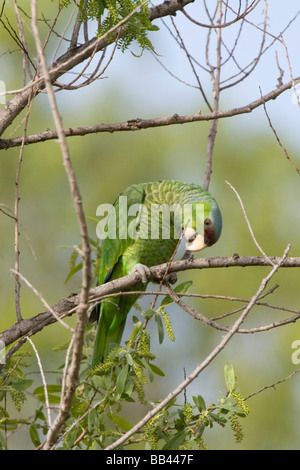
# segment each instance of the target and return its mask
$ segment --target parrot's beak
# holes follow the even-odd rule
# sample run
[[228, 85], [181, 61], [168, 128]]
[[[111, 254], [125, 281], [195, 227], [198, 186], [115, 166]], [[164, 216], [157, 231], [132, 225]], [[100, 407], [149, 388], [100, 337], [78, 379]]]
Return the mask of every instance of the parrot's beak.
[[186, 241], [185, 249], [189, 252], [194, 252], [203, 250], [207, 245], [205, 244], [203, 235], [199, 233], [195, 230], [189, 227], [187, 227], [184, 233]]

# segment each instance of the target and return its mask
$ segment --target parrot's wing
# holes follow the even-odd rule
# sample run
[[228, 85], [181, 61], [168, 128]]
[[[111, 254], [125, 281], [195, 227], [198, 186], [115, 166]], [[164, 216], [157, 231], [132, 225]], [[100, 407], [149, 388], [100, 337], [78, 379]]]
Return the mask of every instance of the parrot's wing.
[[[104, 239], [102, 246], [99, 274], [99, 285], [103, 284], [109, 277], [115, 265], [128, 246], [130, 246], [134, 241], [128, 234], [128, 226], [133, 220], [138, 219], [138, 209], [145, 199], [145, 193], [143, 185], [133, 184], [122, 193], [118, 197], [108, 218], [107, 226], [116, 227], [112, 231], [112, 236]], [[128, 215], [128, 209], [136, 203], [137, 210], [135, 215]]]

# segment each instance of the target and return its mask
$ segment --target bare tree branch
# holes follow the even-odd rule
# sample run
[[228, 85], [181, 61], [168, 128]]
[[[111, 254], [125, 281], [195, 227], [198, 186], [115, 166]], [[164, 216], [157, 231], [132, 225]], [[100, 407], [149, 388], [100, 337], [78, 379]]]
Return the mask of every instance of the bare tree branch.
[[[285, 147], [282, 143], [274, 127], [273, 127], [271, 119], [267, 110], [265, 102], [263, 103], [264, 111], [265, 113], [270, 127], [273, 132], [276, 139], [279, 145], [283, 151], [286, 157], [289, 162], [299, 175], [300, 175], [300, 171], [298, 167], [297, 167], [292, 159], [289, 154]], [[294, 84], [292, 80], [293, 86], [294, 88]]]
[[[99, 38], [94, 38], [85, 43], [84, 45], [69, 49], [66, 53], [59, 57], [55, 63], [49, 67], [49, 76], [52, 83], [67, 72], [90, 57], [90, 56], [103, 49], [115, 41], [116, 36], [121, 37], [125, 30], [126, 26], [123, 26], [126, 22], [135, 12], [135, 10], [125, 18], [121, 22]], [[13, 98], [12, 98], [0, 112], [0, 136], [5, 131], [23, 109], [24, 109], [33, 90], [35, 95], [45, 88], [45, 81], [43, 75], [37, 79], [32, 81], [21, 91]], [[150, 9], [149, 17], [151, 21], [169, 15], [175, 15], [177, 11], [181, 10], [188, 4], [195, 0], [171, 0]]]
[[57, 441], [59, 434], [69, 415], [74, 395], [79, 379], [79, 370], [81, 361], [85, 327], [87, 317], [88, 299], [91, 270], [90, 247], [86, 221], [79, 188], [73, 167], [71, 161], [68, 148], [54, 94], [41, 40], [39, 34], [37, 23], [37, 0], [31, 0], [32, 22], [32, 28], [38, 55], [41, 62], [47, 91], [53, 116], [57, 131], [64, 164], [70, 186], [71, 192], [77, 215], [82, 243], [82, 259], [83, 263], [82, 278], [82, 285], [80, 295], [80, 301], [76, 309], [77, 319], [74, 336], [73, 356], [68, 374], [66, 387], [62, 396], [59, 412], [54, 422], [50, 427], [45, 444], [44, 448], [49, 449]]
[[[252, 2], [250, 6], [245, 8], [245, 11], [242, 13], [236, 13], [236, 17], [232, 20], [227, 22], [221, 23], [218, 22], [213, 24], [207, 24], [197, 21], [189, 15], [187, 14], [185, 10], [183, 10], [184, 15], [192, 22], [197, 25], [201, 27], [211, 29], [226, 28], [239, 21], [249, 14], [252, 11], [256, 8], [260, 1], [261, 0], [257, 0]], [[222, 4], [223, 2], [228, 7], [227, 3], [226, 3], [222, 0]]]
[[[214, 319], [206, 317], [206, 316], [198, 312], [183, 301], [176, 292], [174, 292], [170, 285], [166, 282], [163, 283], [169, 295], [175, 303], [194, 318], [200, 321], [209, 326], [221, 331], [230, 331], [231, 327], [223, 325], [215, 321]], [[257, 327], [247, 328], [239, 328], [236, 333], [247, 334], [252, 334], [260, 332], [264, 332], [287, 324], [296, 322], [300, 317], [300, 312], [296, 312], [295, 315], [287, 319], [276, 321], [274, 321], [271, 323]], [[231, 312], [231, 314], [244, 309], [244, 307], [242, 307], [234, 312]]]
[[[194, 269], [205, 269], [218, 268], [262, 266], [263, 267], [270, 266], [270, 263], [263, 256], [253, 257], [240, 257], [236, 255], [232, 257], [203, 258], [188, 260], [173, 261], [169, 268], [167, 263], [149, 268], [149, 281], [158, 282], [161, 280], [167, 268], [169, 269], [169, 273], [179, 272]], [[8, 346], [26, 335], [33, 335], [40, 331], [45, 327], [56, 322], [56, 319], [50, 311], [45, 311], [30, 318], [24, 319], [11, 327], [0, 334], [0, 341], [3, 341], [6, 346]], [[127, 290], [140, 283], [140, 278], [138, 273], [134, 270], [131, 274], [99, 286], [90, 289], [89, 303], [92, 303], [107, 295]], [[52, 310], [61, 318], [71, 315], [75, 312], [80, 300], [80, 295], [76, 294], [63, 299], [53, 306]], [[300, 257], [288, 257], [281, 264], [281, 268], [300, 268]], [[280, 260], [278, 257], [268, 257], [276, 266]], [[6, 357], [11, 355], [9, 350]]]
[[20, 41], [22, 45], [23, 69], [23, 86], [27, 85], [26, 84], [26, 74], [28, 73], [29, 77], [33, 79], [32, 72], [30, 66], [30, 61], [28, 55], [28, 49], [25, 35], [22, 20], [20, 14], [18, 5], [16, 0], [13, 0], [17, 21], [19, 31]]
[[[221, 28], [217, 28], [217, 44], [216, 49], [217, 59], [217, 63], [215, 67], [211, 66], [208, 61], [208, 56], [207, 59], [208, 65], [210, 65], [211, 82], [212, 82], [214, 99], [213, 112], [216, 113], [219, 111], [220, 93], [221, 55], [222, 35]], [[203, 188], [208, 191], [212, 170], [212, 162], [214, 145], [216, 137], [218, 124], [218, 118], [211, 121], [207, 140], [206, 163], [203, 184]], [[218, 16], [217, 23], [219, 25], [221, 25], [223, 13], [222, 12], [222, 0], [218, 0], [217, 9]], [[208, 41], [209, 43], [210, 34], [208, 36]], [[208, 43], [207, 45], [207, 51], [208, 49]]]
[[[66, 137], [77, 136], [82, 136], [95, 133], [106, 132], [114, 132], [133, 131], [151, 128], [202, 121], [207, 121], [232, 117], [238, 115], [250, 113], [254, 110], [270, 100], [274, 100], [287, 90], [292, 88], [294, 82], [300, 82], [300, 76], [290, 81], [255, 100], [243, 106], [234, 108], [227, 110], [201, 114], [201, 110], [195, 114], [179, 116], [177, 113], [172, 116], [163, 118], [145, 119], [136, 118], [136, 119], [110, 124], [98, 124], [91, 126], [84, 126], [64, 129], [64, 133]], [[59, 138], [56, 131], [47, 130], [37, 134], [27, 135], [24, 141], [25, 145], [42, 142]], [[6, 139], [0, 139], [0, 150], [20, 146], [22, 142], [22, 137]]]
[[18, 164], [16, 173], [15, 186], [15, 202], [14, 209], [15, 231], [15, 291], [15, 296], [16, 314], [18, 321], [22, 320], [21, 310], [20, 305], [20, 287], [21, 287], [18, 273], [19, 269], [20, 253], [20, 236], [19, 229], [20, 231], [19, 210], [20, 197], [19, 194], [19, 188], [21, 168], [23, 159], [24, 143], [26, 138], [27, 126], [30, 113], [33, 101], [31, 97], [30, 97], [25, 117], [24, 124], [23, 134], [19, 156]]

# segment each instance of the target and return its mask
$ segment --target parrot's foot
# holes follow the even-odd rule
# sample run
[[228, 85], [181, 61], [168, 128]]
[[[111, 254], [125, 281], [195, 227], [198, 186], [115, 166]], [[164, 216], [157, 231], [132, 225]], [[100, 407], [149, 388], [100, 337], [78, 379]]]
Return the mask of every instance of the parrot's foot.
[[177, 282], [177, 275], [174, 271], [174, 273], [170, 273], [166, 276], [165, 280], [169, 283], [173, 285], [174, 284]]
[[141, 281], [144, 285], [148, 283], [148, 280], [150, 276], [150, 270], [147, 266], [140, 263], [139, 263], [134, 267], [134, 271], [138, 272]]
[[182, 258], [180, 259], [183, 260], [192, 260], [194, 259], [193, 256], [192, 252], [188, 250], [186, 250]]

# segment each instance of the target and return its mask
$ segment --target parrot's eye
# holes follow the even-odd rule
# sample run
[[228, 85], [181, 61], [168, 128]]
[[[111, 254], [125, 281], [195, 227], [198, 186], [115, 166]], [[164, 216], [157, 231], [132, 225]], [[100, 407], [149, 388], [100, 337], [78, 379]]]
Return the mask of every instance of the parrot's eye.
[[205, 218], [204, 225], [207, 226], [211, 225], [211, 219], [207, 218], [206, 220]]

